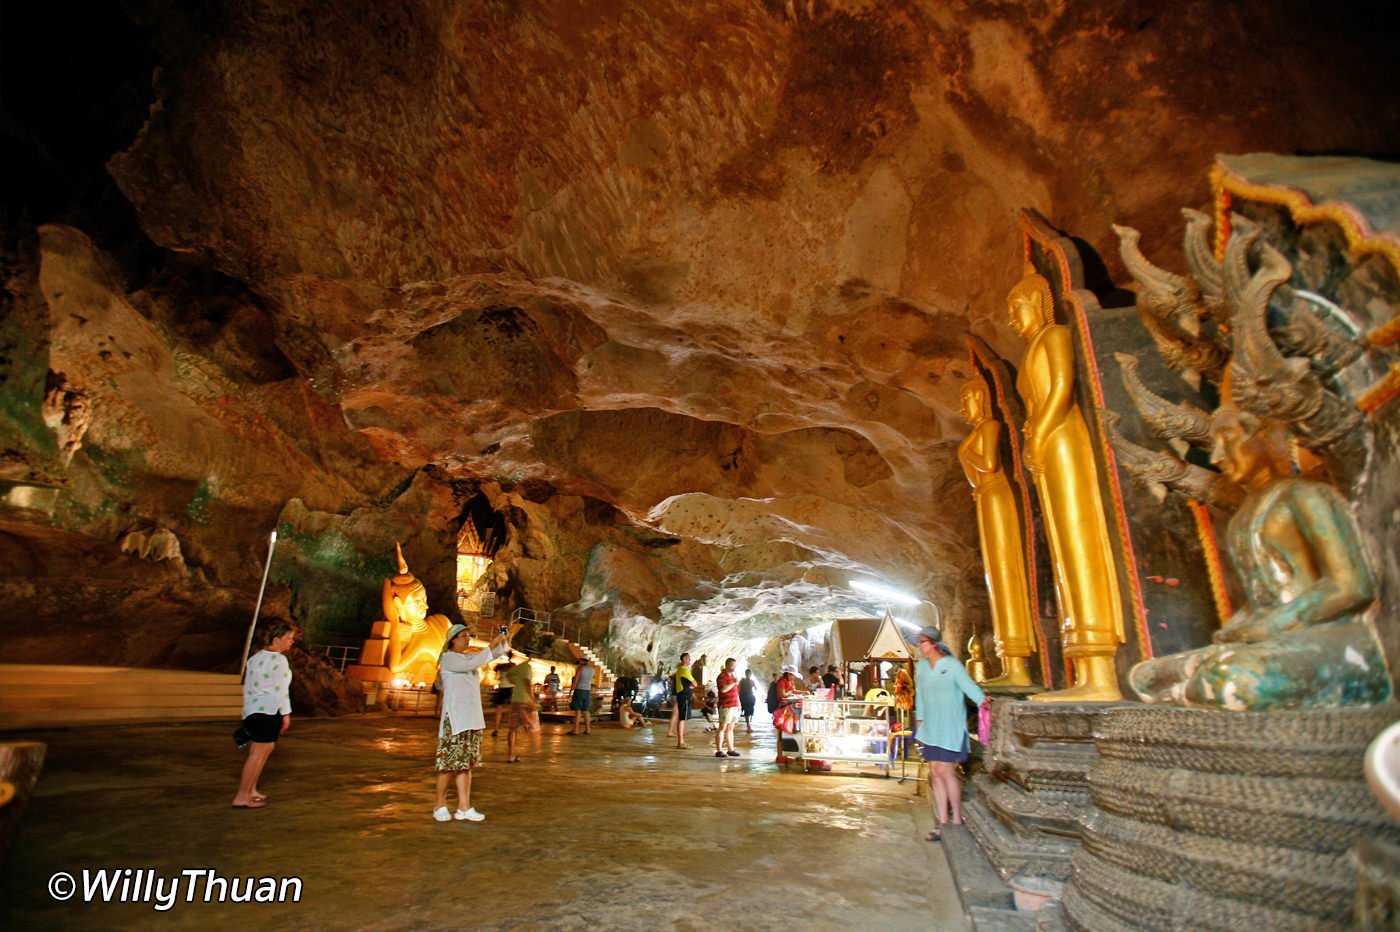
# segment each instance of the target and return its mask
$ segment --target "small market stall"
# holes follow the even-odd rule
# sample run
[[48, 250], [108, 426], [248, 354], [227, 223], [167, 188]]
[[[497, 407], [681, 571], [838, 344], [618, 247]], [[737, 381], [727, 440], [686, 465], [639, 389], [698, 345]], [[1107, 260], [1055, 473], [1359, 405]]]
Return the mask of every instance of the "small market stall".
[[881, 618], [838, 619], [830, 629], [833, 652], [857, 698], [840, 698], [831, 690], [824, 690], [816, 696], [804, 696], [798, 705], [793, 742], [797, 759], [801, 759], [806, 770], [815, 762], [871, 763], [883, 768], [888, 776], [902, 742], [895, 740], [907, 733], [908, 713], [896, 707], [895, 680], [901, 668], [907, 673], [913, 661], [912, 652], [900, 634], [890, 613]]

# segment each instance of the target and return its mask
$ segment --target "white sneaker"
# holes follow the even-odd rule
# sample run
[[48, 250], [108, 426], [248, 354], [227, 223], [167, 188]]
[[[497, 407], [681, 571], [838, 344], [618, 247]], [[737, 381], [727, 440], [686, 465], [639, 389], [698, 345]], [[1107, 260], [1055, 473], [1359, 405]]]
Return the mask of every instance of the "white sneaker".
[[477, 822], [484, 821], [485, 817], [473, 807], [465, 811], [458, 809], [454, 815], [455, 819]]
[[450, 811], [445, 807], [438, 807], [433, 810], [433, 817], [436, 821], [443, 822], [450, 821], [452, 818]]

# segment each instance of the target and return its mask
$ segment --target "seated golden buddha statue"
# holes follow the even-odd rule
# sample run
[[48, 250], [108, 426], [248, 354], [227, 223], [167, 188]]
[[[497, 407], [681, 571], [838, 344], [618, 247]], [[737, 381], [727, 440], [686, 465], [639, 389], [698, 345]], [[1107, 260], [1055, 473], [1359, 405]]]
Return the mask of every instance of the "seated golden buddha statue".
[[1087, 425], [1075, 398], [1075, 352], [1070, 328], [1054, 323], [1054, 303], [1049, 281], [1030, 268], [1008, 295], [1010, 324], [1029, 343], [1017, 376], [1017, 389], [1027, 407], [1025, 461], [1033, 477], [1046, 529], [1061, 620], [1062, 651], [1073, 667], [1073, 686], [1033, 697], [1040, 701], [1113, 701], [1121, 699], [1114, 663], [1115, 654], [1125, 635], [1117, 575], [1098, 479], [1098, 468]]
[[[958, 456], [973, 490], [986, 583], [988, 587], [996, 649], [1001, 662], [1001, 675], [991, 680], [974, 674], [974, 679], [987, 685], [1027, 686], [1032, 684], [1026, 660], [1035, 650], [1026, 561], [1016, 496], [1000, 461], [1001, 422], [993, 418], [989, 390], [981, 378], [965, 382], [961, 395], [963, 417], [974, 427], [958, 449]], [[975, 645], [979, 662], [983, 651], [975, 636], [968, 649]]]
[[1381, 703], [1392, 694], [1378, 640], [1362, 614], [1375, 600], [1375, 584], [1355, 522], [1343, 498], [1326, 483], [1292, 477], [1284, 426], [1226, 404], [1213, 418], [1214, 460], [1248, 495], [1230, 522], [1225, 543], [1228, 556], [1243, 581], [1248, 601], [1213, 638], [1215, 645], [1139, 663], [1130, 671], [1130, 684], [1144, 701], [1241, 710], [1320, 708]]

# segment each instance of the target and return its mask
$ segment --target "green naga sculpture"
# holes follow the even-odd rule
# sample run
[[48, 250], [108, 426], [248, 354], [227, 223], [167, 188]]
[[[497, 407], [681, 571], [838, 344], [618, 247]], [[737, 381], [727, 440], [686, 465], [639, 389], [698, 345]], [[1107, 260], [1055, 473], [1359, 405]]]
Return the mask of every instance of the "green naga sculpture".
[[[1376, 577], [1349, 502], [1331, 483], [1297, 476], [1288, 446], [1293, 438], [1317, 454], [1331, 476], [1354, 489], [1367, 457], [1366, 423], [1353, 405], [1332, 389], [1341, 384], [1325, 364], [1335, 354], [1283, 355], [1274, 335], [1308, 328], [1269, 327], [1269, 308], [1284, 321], [1308, 318], [1285, 285], [1293, 270], [1283, 255], [1259, 239], [1259, 230], [1237, 216], [1222, 266], [1207, 277], [1221, 281], [1222, 306], [1229, 307], [1231, 356], [1218, 382], [1223, 403], [1208, 421], [1212, 460], [1245, 497], [1230, 520], [1223, 548], [1240, 577], [1247, 601], [1212, 638], [1213, 645], [1139, 663], [1129, 672], [1130, 685], [1144, 701], [1239, 710], [1326, 708], [1375, 705], [1391, 698], [1392, 688], [1381, 645], [1367, 613], [1378, 599]], [[1165, 292], [1168, 279], [1137, 253], [1134, 231], [1118, 228], [1124, 239], [1124, 258], [1137, 279], [1140, 293]], [[1189, 473], [1149, 472], [1193, 497], [1225, 506], [1227, 498], [1186, 485]], [[1173, 417], [1171, 432], [1181, 436], [1186, 425], [1202, 435], [1204, 412]], [[1140, 408], [1149, 394], [1129, 383], [1129, 393]], [[1136, 368], [1125, 365], [1125, 377], [1132, 381]]]

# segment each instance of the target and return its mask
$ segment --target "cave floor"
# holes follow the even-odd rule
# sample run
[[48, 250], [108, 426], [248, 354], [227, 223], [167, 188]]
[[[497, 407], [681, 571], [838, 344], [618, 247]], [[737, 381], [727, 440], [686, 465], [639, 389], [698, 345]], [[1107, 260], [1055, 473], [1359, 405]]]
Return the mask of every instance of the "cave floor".
[[[487, 821], [438, 823], [431, 819], [435, 718], [366, 715], [334, 719], [295, 718], [259, 782], [270, 803], [261, 810], [234, 810], [229, 804], [244, 755], [229, 740], [233, 724], [78, 728], [11, 735], [49, 744], [48, 759], [0, 882], [0, 927], [12, 929], [242, 928], [295, 929], [543, 929], [698, 930], [712, 927], [915, 930], [967, 928], [942, 850], [921, 840], [931, 821], [926, 796], [870, 767], [836, 764], [832, 773], [783, 772], [775, 763], [771, 727], [737, 735], [742, 758], [717, 760], [699, 719], [690, 722], [690, 751], [675, 750], [663, 723], [628, 733], [608, 723], [575, 738], [553, 723], [523, 746], [521, 764], [506, 764], [505, 737], [485, 739], [471, 799]], [[181, 872], [207, 869], [221, 879], [298, 877], [302, 883], [300, 902], [204, 902], [208, 874], [193, 881]], [[125, 902], [84, 902], [83, 871], [147, 869], [150, 885], [130, 883]], [[66, 902], [53, 899], [48, 886], [59, 871], [74, 875], [78, 893]], [[168, 912], [155, 910], [158, 879], [179, 896]]]

